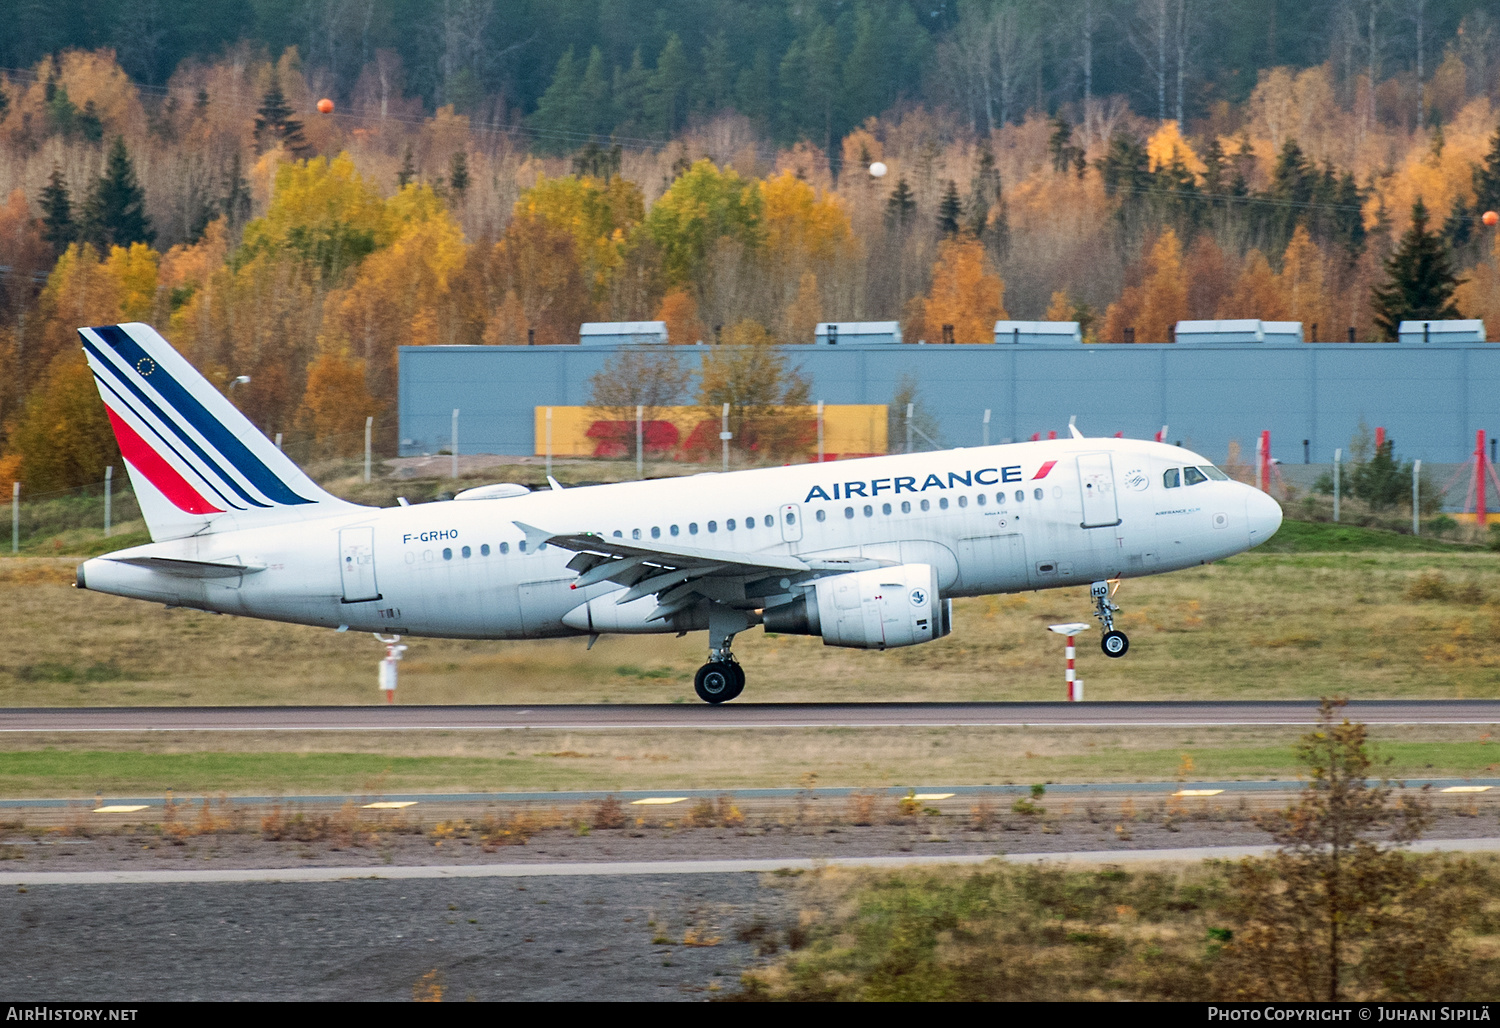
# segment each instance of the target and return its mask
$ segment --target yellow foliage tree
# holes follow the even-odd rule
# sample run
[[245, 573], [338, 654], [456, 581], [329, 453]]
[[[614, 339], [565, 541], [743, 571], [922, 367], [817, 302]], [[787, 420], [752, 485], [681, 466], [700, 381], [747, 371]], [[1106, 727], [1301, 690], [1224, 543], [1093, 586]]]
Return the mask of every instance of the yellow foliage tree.
[[1147, 141], [1147, 152], [1150, 168], [1153, 171], [1172, 166], [1175, 162], [1195, 174], [1204, 172], [1205, 166], [1187, 141], [1182, 137], [1179, 124], [1174, 120], [1164, 120], [1160, 127]]
[[670, 343], [690, 345], [703, 339], [705, 335], [697, 304], [688, 290], [680, 288], [669, 291], [663, 298], [655, 318], [665, 323]]
[[1327, 338], [1333, 324], [1334, 309], [1325, 291], [1324, 256], [1304, 226], [1299, 225], [1287, 247], [1283, 259], [1283, 270], [1279, 277], [1279, 284], [1289, 319], [1304, 322], [1304, 338], [1313, 341], [1313, 326], [1317, 325], [1319, 338]]
[[824, 261], [834, 256], [840, 249], [849, 245], [852, 235], [849, 217], [837, 197], [829, 194], [820, 197], [808, 183], [788, 170], [761, 181], [762, 213], [768, 257], [774, 266], [807, 260]]
[[120, 321], [151, 321], [156, 313], [159, 264], [160, 255], [144, 243], [134, 243], [128, 248], [112, 247], [105, 266], [117, 284]]
[[[145, 128], [145, 118], [137, 89], [117, 62], [115, 52], [109, 48], [90, 51], [65, 49], [58, 55], [56, 69], [49, 56], [38, 62], [29, 78], [30, 86], [18, 96], [14, 90], [8, 117], [1, 123], [15, 131], [27, 125], [41, 125], [56, 121], [60, 106], [56, 98], [65, 94], [72, 120], [86, 115], [97, 119], [105, 137], [122, 134], [130, 138], [138, 138]], [[49, 82], [55, 92], [50, 105], [47, 95]]]
[[1259, 319], [1265, 321], [1288, 320], [1290, 314], [1282, 288], [1264, 255], [1258, 250], [1251, 250], [1232, 290], [1220, 306], [1218, 316], [1225, 319]]
[[1149, 273], [1144, 283], [1136, 338], [1136, 342], [1165, 342], [1173, 338], [1176, 322], [1187, 318], [1187, 287], [1182, 264], [1182, 252], [1180, 240], [1171, 228], [1166, 228], [1156, 242], [1148, 260]]
[[120, 281], [91, 245], [74, 243], [58, 258], [39, 299], [36, 323], [28, 328], [22, 346], [23, 360], [17, 368], [28, 387], [40, 371], [49, 367], [57, 354], [78, 349], [77, 329], [81, 326], [111, 324], [120, 321]]
[[993, 341], [994, 322], [1008, 318], [1003, 304], [1004, 284], [983, 246], [977, 239], [965, 234], [942, 242], [932, 272], [932, 283], [927, 297], [916, 300], [912, 307], [911, 329], [921, 338], [933, 341], [941, 340], [943, 326], [952, 325], [956, 343], [987, 343]]
[[568, 232], [573, 237], [575, 250], [591, 281], [595, 303], [602, 299], [613, 275], [625, 261], [629, 236], [644, 218], [644, 199], [638, 186], [622, 177], [615, 176], [607, 183], [592, 177], [568, 176], [552, 179], [543, 176], [530, 188], [524, 191], [514, 206], [514, 215], [540, 218], [552, 228]]
[[[363, 360], [370, 394], [384, 404], [394, 403], [398, 346], [454, 342], [454, 308], [448, 297], [455, 276], [463, 269], [467, 251], [460, 228], [429, 187], [411, 184], [389, 202], [388, 219], [398, 232], [392, 243], [366, 257], [348, 287], [332, 292], [326, 301], [324, 328], [336, 353], [346, 349]], [[318, 360], [332, 359], [325, 350]]]
[[265, 216], [246, 225], [240, 262], [265, 254], [287, 253], [325, 280], [335, 280], [374, 251], [391, 243], [401, 227], [376, 188], [359, 174], [350, 155], [341, 152], [332, 162], [323, 157], [281, 164], [276, 169], [274, 194]]
[[746, 319], [726, 330], [723, 344], [705, 348], [700, 376], [700, 399], [706, 414], [717, 420], [724, 404], [730, 404], [730, 427], [737, 449], [760, 457], [777, 459], [804, 450], [811, 434], [816, 434], [816, 423], [805, 416], [810, 384], [789, 366], [774, 337], [760, 323]]
[[40, 385], [32, 391], [8, 437], [5, 467], [0, 472], [13, 479], [18, 478], [31, 494], [53, 492], [102, 481], [105, 467], [118, 463], [119, 453], [95, 381], [80, 348], [58, 353], [52, 360]]

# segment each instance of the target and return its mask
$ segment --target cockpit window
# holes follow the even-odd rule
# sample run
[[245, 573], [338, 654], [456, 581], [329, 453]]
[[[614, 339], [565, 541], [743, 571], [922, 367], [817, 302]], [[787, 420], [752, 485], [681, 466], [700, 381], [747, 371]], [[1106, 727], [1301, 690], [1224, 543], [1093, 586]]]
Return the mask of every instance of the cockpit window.
[[1229, 480], [1227, 475], [1212, 465], [1207, 466], [1203, 466], [1199, 469], [1211, 479], [1218, 481], [1225, 481]]
[[1190, 486], [1202, 483], [1208, 480], [1207, 476], [1197, 468], [1189, 466], [1183, 469], [1184, 477], [1184, 484]]
[[1180, 487], [1181, 483], [1180, 478], [1180, 469], [1173, 468], [1165, 471], [1163, 477], [1163, 487], [1168, 489]]

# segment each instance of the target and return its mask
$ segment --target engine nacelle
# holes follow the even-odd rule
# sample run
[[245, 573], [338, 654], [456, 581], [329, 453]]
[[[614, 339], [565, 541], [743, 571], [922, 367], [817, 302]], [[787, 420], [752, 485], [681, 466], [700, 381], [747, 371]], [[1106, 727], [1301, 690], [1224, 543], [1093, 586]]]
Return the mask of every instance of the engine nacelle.
[[948, 635], [951, 629], [951, 601], [940, 598], [936, 570], [928, 564], [908, 564], [817, 579], [813, 588], [791, 603], [763, 610], [763, 623], [768, 632], [820, 635], [826, 645], [870, 649], [881, 649], [925, 643]]

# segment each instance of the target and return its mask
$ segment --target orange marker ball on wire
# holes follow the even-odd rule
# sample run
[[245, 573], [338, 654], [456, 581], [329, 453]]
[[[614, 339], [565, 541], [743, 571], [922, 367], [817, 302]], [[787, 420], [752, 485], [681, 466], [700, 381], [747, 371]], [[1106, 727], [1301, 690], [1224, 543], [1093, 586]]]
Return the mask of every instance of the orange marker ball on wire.
[[1492, 210], [1484, 212], [1482, 219], [1483, 223], [1487, 226], [1493, 227], [1500, 222], [1500, 214]]
[[335, 108], [334, 102], [329, 98], [325, 98], [319, 100], [317, 104], [317, 110], [323, 114], [329, 114], [333, 112]]

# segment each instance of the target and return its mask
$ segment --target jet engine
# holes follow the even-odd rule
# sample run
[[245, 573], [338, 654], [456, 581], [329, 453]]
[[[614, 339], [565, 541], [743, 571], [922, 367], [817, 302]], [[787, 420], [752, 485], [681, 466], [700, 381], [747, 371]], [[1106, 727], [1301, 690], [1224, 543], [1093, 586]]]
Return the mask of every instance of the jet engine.
[[789, 603], [765, 609], [762, 613], [765, 630], [771, 632], [822, 636], [825, 645], [879, 650], [928, 642], [948, 635], [951, 629], [951, 600], [940, 598], [936, 570], [928, 564], [905, 564], [817, 579], [803, 595]]

